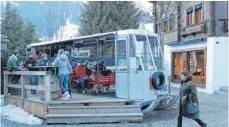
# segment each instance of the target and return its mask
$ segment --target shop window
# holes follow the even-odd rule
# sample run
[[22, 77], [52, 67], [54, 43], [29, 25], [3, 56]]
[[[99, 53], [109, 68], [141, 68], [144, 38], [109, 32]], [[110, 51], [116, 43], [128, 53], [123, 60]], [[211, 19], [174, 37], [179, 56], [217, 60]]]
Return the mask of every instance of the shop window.
[[180, 81], [181, 74], [184, 70], [184, 65], [183, 56], [183, 52], [179, 52], [181, 53], [173, 53], [173, 79], [179, 79]]
[[190, 8], [185, 11], [187, 11], [187, 15], [186, 22], [187, 20], [187, 25], [189, 25], [193, 24], [193, 12], [192, 8]]
[[199, 4], [195, 6], [195, 23], [201, 23], [203, 21], [202, 16], [202, 12], [203, 14], [202, 9], [202, 4]]
[[205, 57], [203, 49], [202, 51], [194, 51], [188, 52], [189, 63], [188, 65], [190, 73], [191, 76], [193, 81], [198, 82], [205, 83]]

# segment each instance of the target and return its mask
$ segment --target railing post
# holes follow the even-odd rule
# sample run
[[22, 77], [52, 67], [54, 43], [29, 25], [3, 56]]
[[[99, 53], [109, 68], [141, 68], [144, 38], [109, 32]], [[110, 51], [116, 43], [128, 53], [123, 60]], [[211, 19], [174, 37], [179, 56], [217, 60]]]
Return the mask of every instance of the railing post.
[[45, 94], [45, 103], [47, 104], [51, 99], [51, 90], [50, 86], [51, 88], [50, 83], [50, 75], [46, 75], [44, 76], [44, 80]]
[[8, 83], [8, 79], [9, 75], [5, 74], [4, 75], [4, 94], [5, 96], [8, 95], [8, 88], [7, 87]]
[[21, 100], [22, 98], [21, 103], [21, 107], [25, 106], [24, 105], [24, 93], [25, 95], [24, 86], [24, 75], [21, 75], [21, 87], [22, 85], [21, 90]]

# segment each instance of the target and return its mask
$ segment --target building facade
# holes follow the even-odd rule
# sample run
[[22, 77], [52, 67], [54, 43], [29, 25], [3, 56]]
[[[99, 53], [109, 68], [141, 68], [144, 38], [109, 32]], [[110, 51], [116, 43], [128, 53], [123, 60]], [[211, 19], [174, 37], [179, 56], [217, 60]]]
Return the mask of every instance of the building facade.
[[172, 81], [176, 83], [180, 83], [181, 71], [188, 70], [192, 79], [197, 85], [199, 87], [198, 90], [208, 93], [213, 93], [218, 90], [222, 86], [228, 86], [228, 59], [229, 55], [228, 48], [228, 1], [219, 2], [221, 1], [195, 1], [193, 2], [188, 2], [185, 4], [179, 4], [176, 9], [176, 12], [165, 17], [163, 21], [164, 29], [164, 34], [163, 38], [164, 44], [164, 56], [167, 63], [168, 70], [172, 77]]

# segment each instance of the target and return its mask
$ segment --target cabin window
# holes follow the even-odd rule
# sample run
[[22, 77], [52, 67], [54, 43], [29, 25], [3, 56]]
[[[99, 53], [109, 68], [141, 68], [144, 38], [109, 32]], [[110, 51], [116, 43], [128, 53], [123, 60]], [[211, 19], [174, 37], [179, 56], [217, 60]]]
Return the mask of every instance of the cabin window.
[[117, 48], [116, 46], [117, 54], [117, 70], [122, 71], [127, 71], [127, 62], [126, 58], [127, 60], [126, 55], [126, 40], [125, 38], [121, 38], [117, 40], [116, 44]]
[[193, 24], [193, 12], [192, 8], [190, 8], [186, 10], [187, 12], [187, 18], [186, 16], [187, 25], [189, 25]]
[[203, 14], [202, 9], [202, 4], [199, 4], [195, 6], [195, 23], [197, 23], [197, 24], [202, 22], [203, 21], [202, 16], [203, 15], [202, 12]]

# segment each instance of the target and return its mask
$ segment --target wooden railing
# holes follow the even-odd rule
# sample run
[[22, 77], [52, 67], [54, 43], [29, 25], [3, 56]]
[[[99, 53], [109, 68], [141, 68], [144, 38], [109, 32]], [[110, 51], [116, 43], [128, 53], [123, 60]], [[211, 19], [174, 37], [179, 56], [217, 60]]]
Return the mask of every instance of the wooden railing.
[[[51, 75], [51, 72], [43, 71], [15, 71], [11, 72], [7, 71], [4, 71], [4, 95], [7, 96], [11, 97], [14, 95], [9, 94], [8, 89], [9, 88], [17, 89], [21, 89], [21, 97], [18, 98], [21, 99], [21, 106], [24, 106], [24, 101], [27, 97], [27, 95], [30, 91], [31, 90], [43, 91], [44, 93], [44, 103], [48, 104], [47, 103], [52, 100], [51, 95], [52, 92], [57, 92], [59, 89], [58, 85], [58, 81], [53, 82], [52, 79], [55, 75]], [[29, 83], [29, 76], [35, 76], [44, 77], [44, 81], [43, 83], [38, 85], [39, 86], [34, 86]], [[14, 84], [9, 82], [9, 76], [13, 76], [14, 75], [20, 75], [21, 77], [21, 83], [19, 84]], [[38, 96], [40, 95], [35, 95]], [[41, 80], [40, 78], [39, 80]], [[57, 77], [56, 78], [57, 80]]]

